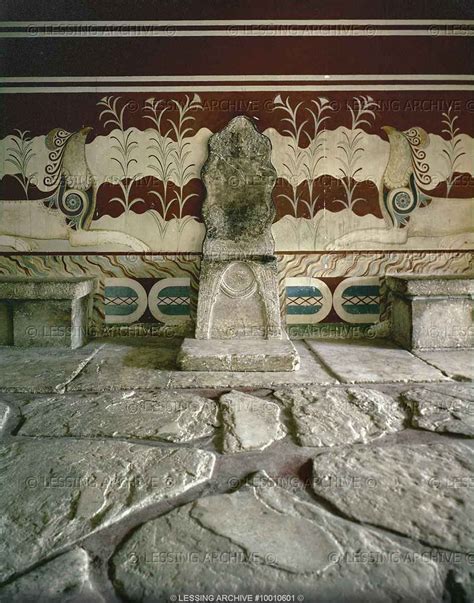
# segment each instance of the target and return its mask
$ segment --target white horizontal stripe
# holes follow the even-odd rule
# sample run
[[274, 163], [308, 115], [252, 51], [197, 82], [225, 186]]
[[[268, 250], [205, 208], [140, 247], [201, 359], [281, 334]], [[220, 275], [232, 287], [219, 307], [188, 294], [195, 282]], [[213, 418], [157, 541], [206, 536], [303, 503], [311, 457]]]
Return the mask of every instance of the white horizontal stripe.
[[238, 26], [283, 25], [356, 25], [360, 26], [369, 25], [381, 25], [386, 26], [399, 25], [412, 26], [435, 25], [474, 25], [474, 20], [424, 19], [426, 20], [394, 19], [366, 20], [362, 19], [328, 19], [324, 20], [312, 19], [289, 20], [281, 19], [266, 19], [262, 20], [154, 20], [120, 21], [63, 21], [59, 20], [53, 21], [0, 21], [0, 27], [7, 28], [35, 26], [95, 26], [99, 27], [112, 26], [151, 26], [155, 27], [172, 26], [180, 27], [193, 26], [209, 26], [234, 25]]
[[98, 31], [83, 30], [79, 31], [44, 31], [40, 29], [21, 32], [0, 32], [0, 38], [28, 38], [32, 39], [45, 38], [101, 38], [124, 37], [128, 38], [137, 37], [163, 37], [172, 39], [182, 37], [266, 37], [270, 38], [279, 37], [368, 37], [373, 38], [379, 36], [428, 36], [437, 38], [443, 36], [464, 38], [474, 36], [474, 30], [464, 29], [463, 30], [446, 28], [396, 30], [382, 29], [352, 30], [324, 29], [320, 30], [304, 29], [294, 29], [288, 30], [267, 28], [263, 29], [190, 30], [160, 30], [142, 31], [138, 30]]
[[326, 86], [318, 85], [299, 86], [295, 85], [277, 85], [252, 85], [242, 86], [238, 85], [228, 86], [195, 86], [191, 85], [185, 86], [101, 86], [27, 87], [0, 87], [0, 94], [68, 93], [106, 93], [129, 92], [245, 92], [278, 91], [288, 92], [297, 91], [301, 92], [308, 91], [312, 92], [335, 91], [398, 91], [408, 90], [431, 91], [435, 90], [446, 91], [474, 91], [474, 85], [454, 84], [423, 84], [383, 85], [378, 84], [370, 85], [330, 85]]
[[161, 82], [214, 81], [218, 82], [225, 81], [232, 81], [241, 82], [257, 80], [266, 81], [343, 81], [401, 81], [405, 80], [438, 81], [463, 80], [474, 81], [474, 75], [465, 74], [362, 74], [350, 75], [346, 74], [316, 75], [282, 75], [276, 74], [272, 75], [249, 74], [245, 75], [197, 75], [121, 76], [63, 76], [41, 77], [32, 76], [18, 77], [0, 77], [0, 83], [47, 82], [57, 83], [62, 82], [155, 82]]

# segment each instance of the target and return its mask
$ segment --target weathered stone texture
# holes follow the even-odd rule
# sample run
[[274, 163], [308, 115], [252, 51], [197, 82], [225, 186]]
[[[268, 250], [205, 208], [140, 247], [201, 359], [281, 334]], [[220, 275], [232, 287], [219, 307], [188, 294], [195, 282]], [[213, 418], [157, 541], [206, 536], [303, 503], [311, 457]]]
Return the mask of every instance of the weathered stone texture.
[[472, 520], [474, 512], [474, 490], [473, 486], [474, 454], [467, 446], [445, 443], [428, 445], [398, 444], [375, 447], [349, 447], [342, 450], [323, 452], [315, 458], [313, 469], [313, 487], [316, 493], [329, 501], [345, 515], [362, 522], [383, 527], [436, 547], [469, 553], [474, 547], [474, 526]]
[[434, 349], [471, 347], [473, 342], [472, 319], [472, 301], [474, 293], [474, 280], [464, 275], [393, 275], [386, 278], [391, 306], [391, 331], [393, 339], [407, 349]]
[[359, 388], [333, 388], [329, 389], [317, 388], [297, 388], [275, 391], [276, 398], [289, 405], [299, 443], [303, 446], [337, 446], [357, 442], [364, 442], [404, 429], [405, 414], [400, 404], [392, 397], [376, 390]]
[[0, 603], [104, 603], [104, 599], [95, 588], [90, 578], [90, 563], [87, 553], [82, 549], [78, 547], [57, 557], [0, 589]]
[[272, 255], [274, 248], [271, 226], [275, 213], [271, 194], [277, 176], [276, 171], [271, 162], [271, 143], [267, 137], [259, 133], [250, 118], [239, 116], [230, 121], [224, 129], [212, 136], [209, 141], [209, 157], [202, 170], [202, 177], [207, 192], [202, 211], [206, 229], [206, 236], [203, 248], [204, 255], [233, 256], [247, 257], [253, 255], [259, 256]]
[[385, 382], [441, 381], [446, 379], [439, 370], [427, 364], [406, 350], [400, 349], [394, 344], [385, 340], [376, 340], [366, 341], [358, 340], [352, 341], [330, 340], [306, 340], [311, 348], [337, 376], [340, 380], [347, 383]]
[[468, 388], [463, 390], [458, 397], [452, 387], [447, 386], [445, 391], [438, 391], [425, 387], [416, 388], [403, 393], [403, 399], [411, 413], [411, 422], [414, 427], [437, 432], [447, 432], [474, 437], [474, 391], [469, 392]]
[[212, 436], [218, 424], [217, 413], [217, 404], [211, 400], [192, 393], [161, 390], [153, 393], [127, 392], [92, 394], [70, 394], [34, 401], [22, 407], [23, 423], [19, 433], [23, 435], [44, 436], [111, 437], [161, 440], [182, 443], [205, 437]]
[[[278, 486], [263, 473], [258, 473], [250, 483], [234, 493], [207, 497], [182, 507], [144, 525], [134, 532], [112, 558], [114, 579], [120, 593], [134, 601], [160, 601], [179, 594], [284, 594], [300, 595], [304, 600], [328, 603], [336, 601], [355, 601], [388, 602], [393, 600], [434, 602], [442, 600], [442, 574], [433, 562], [414, 557], [413, 552], [386, 535], [341, 519], [314, 505], [303, 502]], [[378, 562], [364, 561], [361, 552], [370, 553]]]
[[25, 570], [48, 555], [102, 528], [112, 524], [141, 508], [175, 496], [208, 479], [212, 474], [215, 459], [214, 454], [200, 450], [150, 447], [110, 441], [77, 441], [69, 439], [54, 439], [42, 440], [28, 439], [0, 446], [0, 506], [2, 510], [0, 550], [0, 581], [4, 581], [15, 573]]
[[0, 434], [3, 432], [4, 428], [9, 417], [11, 412], [9, 405], [1, 401], [0, 402]]
[[236, 391], [223, 395], [220, 399], [224, 432], [223, 443], [223, 453], [232, 453], [251, 450], [263, 450], [269, 446], [275, 441], [284, 437], [286, 433], [280, 420], [280, 407], [275, 403]]
[[2, 318], [7, 318], [10, 324], [9, 332], [5, 333], [6, 327], [2, 328], [0, 343], [18, 346], [45, 346], [78, 348], [86, 343], [88, 334], [88, 313], [92, 294], [95, 288], [95, 280], [91, 278], [32, 278], [0, 276], [0, 302]]

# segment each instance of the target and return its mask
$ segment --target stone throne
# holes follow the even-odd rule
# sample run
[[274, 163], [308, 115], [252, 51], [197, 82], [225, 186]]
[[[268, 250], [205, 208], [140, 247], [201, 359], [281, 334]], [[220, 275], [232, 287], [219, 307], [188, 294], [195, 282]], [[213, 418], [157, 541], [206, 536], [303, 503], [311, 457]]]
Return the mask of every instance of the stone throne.
[[203, 205], [203, 217], [206, 228], [201, 267], [195, 337], [184, 341], [178, 359], [182, 370], [285, 371], [299, 369], [299, 356], [282, 328], [277, 281], [277, 266], [271, 227], [275, 212], [271, 196], [276, 179], [276, 172], [271, 162], [271, 143], [267, 137], [259, 133], [249, 117], [239, 116], [230, 121], [224, 129], [211, 137], [209, 143], [209, 155], [202, 171], [202, 178], [208, 192]]

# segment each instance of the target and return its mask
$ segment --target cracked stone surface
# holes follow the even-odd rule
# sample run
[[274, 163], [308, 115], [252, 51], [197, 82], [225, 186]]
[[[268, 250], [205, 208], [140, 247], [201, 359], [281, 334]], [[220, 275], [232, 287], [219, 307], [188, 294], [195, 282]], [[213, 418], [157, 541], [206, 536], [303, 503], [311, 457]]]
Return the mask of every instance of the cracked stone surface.
[[376, 390], [359, 388], [302, 388], [281, 390], [274, 392], [276, 398], [289, 405], [298, 441], [302, 446], [327, 447], [337, 446], [355, 442], [365, 442], [404, 429], [405, 414], [401, 406], [393, 397]]
[[442, 442], [433, 444], [398, 444], [375, 447], [350, 447], [342, 450], [323, 452], [313, 460], [313, 488], [317, 494], [329, 501], [345, 515], [359, 521], [386, 528], [432, 545], [451, 550], [469, 553], [474, 547], [474, 494], [473, 484], [474, 452], [467, 446]]
[[224, 429], [223, 448], [223, 453], [232, 453], [251, 450], [262, 450], [268, 447], [275, 441], [282, 438], [287, 434], [280, 421], [280, 406], [272, 402], [236, 391], [221, 396], [220, 401]]
[[40, 348], [25, 349], [6, 346], [1, 348], [0, 361], [0, 390], [10, 392], [25, 392], [48, 393], [63, 390], [66, 386], [92, 358], [99, 346], [94, 343], [79, 349], [72, 350], [66, 349], [59, 350], [50, 348], [46, 351]]
[[1, 401], [0, 402], [0, 432], [1, 434], [3, 430], [10, 415], [10, 406], [5, 403]]
[[90, 363], [68, 387], [68, 391], [97, 391], [138, 390], [164, 388], [168, 386], [171, 370], [176, 368], [176, 359], [179, 349], [178, 340], [154, 337], [152, 338], [128, 339], [110, 343], [102, 349], [98, 353]]
[[[120, 594], [134, 601], [165, 601], [172, 595], [198, 593], [253, 593], [302, 595], [309, 601], [327, 602], [342, 601], [442, 601], [442, 576], [438, 566], [430, 560], [414, 559], [411, 551], [391, 537], [341, 519], [315, 505], [302, 501], [276, 485], [264, 472], [259, 472], [251, 482], [234, 493], [206, 497], [143, 525], [124, 542], [112, 559], [113, 578]], [[360, 556], [363, 550], [386, 560], [379, 563], [360, 563]], [[400, 556], [398, 562], [386, 561], [396, 553]]]
[[0, 580], [5, 580], [65, 546], [73, 544], [83, 537], [122, 519], [134, 511], [168, 498], [173, 497], [212, 477], [215, 458], [212, 453], [201, 450], [169, 447], [163, 449], [113, 441], [80, 441], [52, 438], [47, 440], [19, 440], [0, 446], [0, 505], [2, 509], [0, 552]]
[[104, 603], [104, 599], [97, 591], [91, 580], [90, 573], [90, 561], [86, 552], [81, 548], [77, 547], [57, 557], [0, 589], [0, 603], [11, 603], [15, 601], [22, 603], [50, 603], [54, 602], [69, 603]]
[[414, 427], [437, 432], [447, 432], [474, 437], [474, 390], [467, 388], [462, 390], [446, 387], [445, 391], [436, 391], [427, 387], [418, 387], [403, 393], [402, 397], [411, 412], [411, 422]]
[[450, 377], [455, 379], [473, 381], [474, 379], [474, 351], [471, 349], [465, 349], [461, 350], [425, 351], [417, 351], [416, 355], [427, 362], [433, 365]]
[[[117, 343], [109, 343], [101, 349], [91, 361], [67, 387], [68, 391], [87, 391], [152, 390], [160, 388], [180, 389], [185, 388], [204, 388], [265, 387], [282, 386], [286, 384], [298, 384], [302, 385], [314, 383], [329, 384], [336, 382], [301, 341], [292, 342], [300, 357], [301, 369], [293, 372], [264, 372], [260, 373], [221, 371], [177, 371], [177, 359], [181, 340], [153, 338], [142, 338], [138, 341], [128, 341]], [[20, 364], [11, 370], [18, 370]]]
[[95, 394], [68, 394], [31, 402], [23, 406], [21, 411], [25, 421], [18, 432], [22, 435], [47, 436], [112, 437], [128, 438], [153, 439], [182, 443], [213, 435], [218, 424], [217, 413], [217, 405], [214, 401], [192, 393], [161, 390], [156, 392], [119, 392]]
[[424, 362], [406, 350], [400, 349], [394, 344], [386, 340], [378, 340], [366, 341], [362, 340], [350, 341], [335, 340], [317, 341], [306, 341], [310, 347], [323, 362], [332, 369], [333, 373], [342, 381], [347, 383], [384, 382], [441, 381], [447, 379], [438, 369]]

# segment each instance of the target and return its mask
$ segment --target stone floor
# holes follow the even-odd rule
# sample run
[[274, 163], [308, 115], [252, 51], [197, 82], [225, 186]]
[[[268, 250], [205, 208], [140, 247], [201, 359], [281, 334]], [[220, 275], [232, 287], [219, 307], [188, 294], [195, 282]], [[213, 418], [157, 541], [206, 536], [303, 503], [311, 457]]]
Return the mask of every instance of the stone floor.
[[305, 601], [309, 602], [474, 601], [474, 459], [472, 439], [474, 428], [473, 355], [468, 351], [409, 353], [386, 341], [309, 340], [295, 342], [301, 357], [301, 370], [296, 373], [185, 373], [175, 370], [180, 340], [156, 339], [96, 341], [79, 350], [0, 348], [0, 602], [21, 601]]

